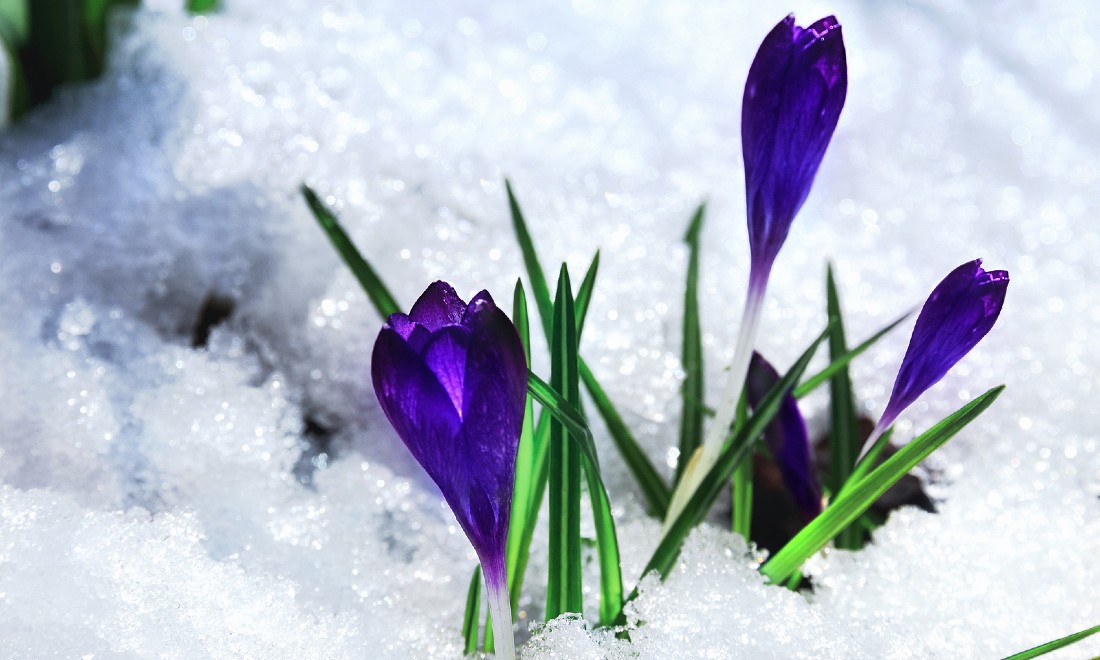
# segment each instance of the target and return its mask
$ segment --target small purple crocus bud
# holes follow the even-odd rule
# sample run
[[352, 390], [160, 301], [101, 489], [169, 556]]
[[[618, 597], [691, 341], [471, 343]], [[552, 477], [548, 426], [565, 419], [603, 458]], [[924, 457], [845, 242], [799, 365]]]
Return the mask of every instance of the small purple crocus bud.
[[845, 100], [847, 85], [846, 57], [840, 26], [833, 15], [823, 18], [806, 28], [797, 27], [793, 14], [779, 22], [763, 41], [750, 68], [744, 91], [741, 126], [746, 185], [749, 236], [752, 260], [750, 288], [763, 288], [775, 259], [788, 234], [792, 221], [806, 199], [836, 126]]
[[[804, 420], [795, 397], [789, 391], [783, 398], [776, 416], [765, 430], [764, 437], [775, 464], [787, 489], [807, 523], [822, 511], [821, 488], [815, 465], [812, 447]], [[750, 407], [756, 409], [769, 391], [780, 379], [779, 373], [758, 353], [754, 351], [746, 383], [746, 397]]]
[[998, 317], [1003, 305], [1009, 280], [1008, 272], [1004, 270], [986, 271], [981, 268], [981, 258], [961, 265], [945, 277], [934, 289], [919, 314], [888, 403], [875, 431], [887, 429], [902, 412], [924, 392], [935, 384], [989, 332]]
[[507, 593], [506, 544], [515, 476], [515, 463], [526, 398], [527, 368], [525, 353], [514, 325], [483, 290], [466, 305], [449, 284], [437, 280], [422, 294], [408, 315], [393, 314], [376, 339], [372, 359], [372, 379], [381, 408], [403, 442], [439, 488], [473, 546], [481, 563], [495, 624], [501, 622], [496, 634], [499, 655], [512, 656], [511, 616]]

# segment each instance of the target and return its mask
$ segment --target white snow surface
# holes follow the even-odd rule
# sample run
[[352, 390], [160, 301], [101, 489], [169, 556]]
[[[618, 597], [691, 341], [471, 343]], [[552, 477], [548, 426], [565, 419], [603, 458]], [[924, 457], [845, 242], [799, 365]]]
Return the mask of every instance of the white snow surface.
[[[847, 105], [813, 191], [776, 265], [765, 312], [761, 349], [785, 366], [824, 325], [824, 263], [834, 261], [852, 340], [859, 340], [921, 301], [949, 269], [976, 256], [1012, 275], [1005, 311], [990, 336], [902, 418], [896, 437], [908, 439], [990, 386], [1009, 385], [994, 407], [930, 461], [939, 513], [900, 509], [862, 553], [830, 552], [815, 559], [812, 596], [765, 585], [754, 569], [760, 555], [715, 522], [694, 533], [669, 581], [642, 579], [629, 642], [576, 619], [541, 624], [546, 532], [537, 535], [518, 633], [524, 658], [1000, 657], [1099, 623], [1100, 477], [1098, 238], [1100, 155], [1100, 8], [1089, 2], [918, 0], [905, 3], [801, 2], [761, 10], [736, 1], [388, 2], [227, 0], [222, 15], [187, 17], [176, 0], [157, 0], [117, 21], [108, 72], [99, 82], [71, 88], [0, 136], [0, 570], [0, 658], [456, 657], [473, 552], [432, 484], [409, 456], [377, 408], [369, 378], [369, 354], [381, 321], [312, 219], [297, 190], [304, 180], [326, 197], [405, 306], [434, 279], [447, 279], [466, 297], [487, 287], [506, 308], [522, 267], [503, 197], [503, 178], [511, 176], [548, 271], [565, 259], [577, 277], [597, 248], [603, 260], [582, 349], [650, 456], [668, 473], [677, 434], [680, 313], [686, 252], [680, 240], [694, 205], [708, 199], [702, 293], [709, 394], [716, 397], [736, 332], [748, 265], [738, 116], [745, 75], [760, 39], [790, 9], [803, 25], [834, 12], [843, 24], [851, 77]], [[636, 583], [659, 534], [599, 421], [593, 421], [620, 531], [627, 588]], [[882, 411], [912, 322], [853, 364], [854, 387], [866, 415]], [[192, 329], [210, 293], [233, 299], [236, 307], [203, 349], [191, 348]], [[806, 408], [816, 433], [826, 426], [826, 400], [818, 395]], [[585, 586], [589, 622], [599, 597], [594, 568]], [[1092, 639], [1055, 657], [1100, 654]]]

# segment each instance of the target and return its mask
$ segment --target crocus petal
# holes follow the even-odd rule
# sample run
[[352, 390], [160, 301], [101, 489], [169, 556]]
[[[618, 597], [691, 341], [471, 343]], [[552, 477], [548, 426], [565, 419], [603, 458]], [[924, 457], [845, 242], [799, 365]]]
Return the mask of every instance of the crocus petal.
[[396, 331], [387, 326], [382, 329], [376, 341], [372, 357], [372, 378], [375, 392], [384, 413], [410, 452], [440, 487], [453, 481], [453, 476], [443, 471], [457, 469], [457, 450], [453, 440], [458, 433], [461, 421], [450, 397], [436, 375], [430, 370], [422, 357], [412, 350]]
[[447, 325], [459, 324], [467, 306], [448, 283], [441, 281], [436, 281], [430, 285], [415, 303], [409, 313], [411, 320], [423, 325], [431, 332]]
[[472, 509], [470, 513], [482, 516], [475, 521], [482, 537], [483, 548], [503, 548], [506, 539], [514, 482], [514, 477], [502, 478], [502, 475], [514, 475], [518, 436], [521, 430], [526, 394], [527, 371], [526, 358], [514, 326], [505, 314], [494, 305], [486, 293], [482, 299], [479, 294], [472, 302], [463, 324], [471, 331], [470, 349], [467, 357], [465, 379], [465, 404], [462, 424], [457, 442], [465, 458], [467, 477], [486, 493], [491, 506]]
[[765, 279], [788, 233], [792, 221], [806, 199], [836, 125], [845, 100], [847, 85], [846, 59], [840, 25], [833, 16], [826, 17], [806, 28], [797, 27], [792, 14], [780, 22], [763, 41], [750, 68], [744, 92], [742, 111], [742, 144], [745, 165], [749, 236], [754, 276]]
[[902, 411], [915, 401], [920, 395], [937, 382], [989, 332], [998, 317], [1003, 305], [1009, 280], [1008, 271], [986, 271], [981, 268], [981, 260], [977, 259], [957, 267], [937, 285], [921, 310], [888, 403], [878, 426], [884, 429], [890, 425]]
[[[782, 399], [777, 415], [765, 430], [764, 437], [785, 485], [806, 520], [812, 519], [821, 512], [821, 489], [815, 467], [812, 447], [804, 420], [795, 397], [789, 393]], [[754, 409], [760, 404], [767, 393], [779, 380], [779, 373], [758, 353], [754, 352], [746, 384], [746, 395], [749, 405]]]
[[446, 326], [431, 334], [430, 338], [425, 342], [423, 348], [418, 350], [422, 355], [427, 367], [436, 377], [447, 393], [457, 414], [463, 417], [464, 387], [468, 349], [471, 339], [469, 329], [459, 326]]

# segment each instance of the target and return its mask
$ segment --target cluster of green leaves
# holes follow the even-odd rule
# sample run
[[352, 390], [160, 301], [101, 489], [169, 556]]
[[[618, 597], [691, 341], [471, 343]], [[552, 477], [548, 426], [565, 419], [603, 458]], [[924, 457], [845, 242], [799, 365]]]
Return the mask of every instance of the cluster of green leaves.
[[[109, 13], [116, 7], [136, 7], [141, 0], [0, 0], [0, 43], [12, 64], [13, 77], [8, 112], [15, 120], [35, 106], [48, 100], [54, 89], [65, 83], [88, 80], [99, 76], [103, 69], [107, 50], [107, 22]], [[193, 14], [216, 10], [221, 0], [186, 0], [186, 6]]]
[[[562, 265], [553, 299], [523, 213], [509, 183], [505, 182], [510, 213], [551, 358], [550, 383], [530, 372], [525, 417], [517, 457], [515, 487], [506, 556], [513, 617], [522, 588], [534, 530], [544, 497], [549, 493], [549, 569], [545, 618], [583, 611], [581, 575], [583, 565], [580, 514], [582, 493], [587, 490], [596, 530], [594, 545], [600, 568], [600, 625], [626, 626], [624, 606], [638, 595], [637, 588], [624, 597], [616, 532], [593, 441], [578, 389], [583, 383], [630, 473], [634, 477], [652, 515], [664, 518], [671, 490], [683, 471], [678, 469], [671, 484], [666, 483], [640, 446], [577, 349], [598, 272], [598, 252], [574, 297], [567, 267]], [[828, 382], [832, 396], [831, 474], [827, 484], [832, 494], [830, 505], [759, 569], [774, 584], [793, 584], [804, 562], [832, 541], [841, 547], [860, 547], [864, 527], [856, 524], [868, 509], [893, 484], [993, 404], [1005, 387], [992, 388], [905, 445], [880, 465], [876, 461], [891, 438], [888, 431], [858, 464], [859, 444], [847, 365], [905, 319], [904, 315], [853, 349], [847, 349], [836, 286], [830, 269], [827, 275], [828, 324], [750, 414], [743, 406], [718, 459], [684, 509], [674, 520], [666, 521], [666, 531], [643, 572], [668, 576], [690, 531], [706, 518], [718, 496], [733, 480], [735, 504], [734, 528], [747, 533], [751, 521], [744, 506], [751, 501], [752, 477], [749, 458], [788, 393], [800, 398]], [[685, 240], [690, 249], [684, 302], [682, 414], [679, 443], [681, 457], [690, 456], [699, 444], [708, 410], [704, 402], [702, 342], [698, 300], [699, 240], [706, 209], [701, 205], [691, 220]], [[304, 184], [301, 188], [310, 209], [383, 318], [400, 310], [393, 296], [317, 195]], [[490, 652], [493, 647], [491, 625], [480, 626], [480, 574], [477, 568], [471, 578], [463, 630], [467, 653], [479, 649], [478, 629], [486, 630], [479, 647]], [[530, 361], [530, 324], [525, 287], [517, 281], [512, 314]], [[823, 370], [803, 379], [807, 367], [822, 343], [829, 341], [829, 362]], [[1092, 629], [1038, 648], [1046, 652], [1097, 631]]]

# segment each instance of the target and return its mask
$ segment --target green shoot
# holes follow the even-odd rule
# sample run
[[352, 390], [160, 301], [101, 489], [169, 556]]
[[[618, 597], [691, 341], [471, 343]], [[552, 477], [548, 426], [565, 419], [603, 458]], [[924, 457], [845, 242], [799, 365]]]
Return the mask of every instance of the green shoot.
[[964, 406], [906, 445], [856, 484], [844, 489], [834, 501], [793, 539], [761, 567], [761, 572], [774, 583], [783, 583], [810, 557], [822, 548], [846, 527], [856, 521], [863, 512], [898, 480], [929, 455], [944, 444], [991, 405], [1004, 389], [1003, 385], [992, 389]]

